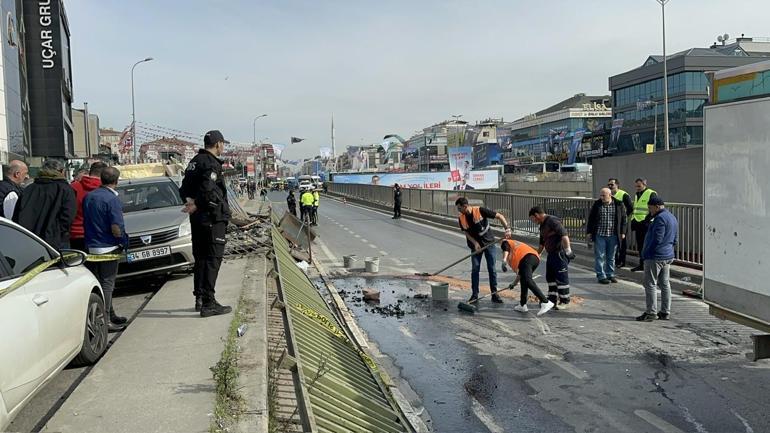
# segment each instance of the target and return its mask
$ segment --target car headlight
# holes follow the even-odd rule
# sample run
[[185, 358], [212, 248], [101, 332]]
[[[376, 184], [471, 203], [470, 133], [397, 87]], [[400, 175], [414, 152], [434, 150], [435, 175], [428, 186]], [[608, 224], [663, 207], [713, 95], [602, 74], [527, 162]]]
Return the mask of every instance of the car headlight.
[[179, 237], [182, 237], [191, 235], [191, 224], [188, 222], [183, 222], [179, 227]]

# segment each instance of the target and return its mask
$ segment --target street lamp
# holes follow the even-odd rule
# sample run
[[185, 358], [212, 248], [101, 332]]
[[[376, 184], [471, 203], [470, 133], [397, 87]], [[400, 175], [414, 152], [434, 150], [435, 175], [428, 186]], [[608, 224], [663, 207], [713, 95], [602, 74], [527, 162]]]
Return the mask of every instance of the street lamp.
[[254, 118], [253, 123], [253, 143], [256, 144], [256, 121], [259, 119], [267, 116], [267, 114], [263, 114]]
[[151, 56], [137, 62], [132, 66], [131, 71], [131, 87], [132, 109], [132, 139], [133, 155], [134, 163], [138, 163], [137, 154], [136, 126], [135, 107], [134, 77], [134, 71], [135, 67], [141, 63], [148, 62], [154, 60]]
[[663, 74], [664, 94], [664, 130], [665, 128], [664, 137], [664, 148], [666, 151], [670, 150], [669, 143], [669, 118], [668, 95], [667, 70], [666, 42], [665, 31], [665, 6], [670, 0], [655, 0], [661, 5], [662, 15], [662, 27], [663, 49], [663, 66], [664, 70]]

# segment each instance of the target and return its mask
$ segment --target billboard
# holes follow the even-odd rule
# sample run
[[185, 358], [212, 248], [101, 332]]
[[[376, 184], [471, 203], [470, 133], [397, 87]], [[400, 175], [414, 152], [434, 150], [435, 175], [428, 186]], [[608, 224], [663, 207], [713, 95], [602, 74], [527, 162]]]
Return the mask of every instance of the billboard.
[[468, 180], [471, 170], [473, 167], [472, 163], [473, 149], [472, 147], [449, 147], [447, 151], [450, 168], [451, 179], [455, 182], [459, 182], [463, 179]]
[[403, 188], [416, 188], [438, 190], [466, 190], [499, 189], [498, 170], [478, 170], [469, 172], [468, 178], [460, 181], [453, 181], [450, 172], [391, 173], [371, 174], [335, 174], [332, 181], [336, 183], [359, 184], [366, 184], [392, 186], [397, 183]]
[[569, 154], [568, 160], [568, 164], [573, 164], [576, 162], [576, 158], [578, 153], [581, 148], [582, 140], [585, 134], [585, 130], [581, 128], [574, 132], [572, 143], [570, 145], [568, 154]]

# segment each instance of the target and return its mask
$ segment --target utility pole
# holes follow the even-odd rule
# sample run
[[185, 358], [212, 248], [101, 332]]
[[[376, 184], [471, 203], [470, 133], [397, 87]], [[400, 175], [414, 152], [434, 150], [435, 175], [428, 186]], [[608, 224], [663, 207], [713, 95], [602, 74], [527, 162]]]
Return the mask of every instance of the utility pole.
[[334, 119], [333, 114], [332, 112], [331, 121], [331, 136], [332, 154], [333, 166], [333, 170], [336, 171], [336, 153], [335, 136]]
[[134, 71], [135, 67], [141, 63], [148, 62], [154, 60], [151, 56], [137, 62], [132, 66], [131, 71], [131, 89], [132, 111], [132, 123], [131, 127], [133, 154], [134, 164], [138, 163], [137, 154], [136, 126], [135, 105], [134, 77]]
[[669, 114], [668, 93], [667, 70], [666, 42], [665, 29], [665, 6], [670, 0], [655, 0], [661, 5], [662, 15], [662, 26], [663, 48], [663, 65], [664, 103], [664, 150], [670, 150], [669, 139]]

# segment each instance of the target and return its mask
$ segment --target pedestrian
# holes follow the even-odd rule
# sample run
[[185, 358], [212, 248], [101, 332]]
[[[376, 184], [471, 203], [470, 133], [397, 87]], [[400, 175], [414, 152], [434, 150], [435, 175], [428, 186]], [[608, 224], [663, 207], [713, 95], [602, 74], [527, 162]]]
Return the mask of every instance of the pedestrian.
[[527, 305], [528, 299], [528, 294], [530, 290], [540, 301], [540, 309], [536, 316], [541, 316], [546, 313], [556, 305], [547, 299], [534, 280], [533, 274], [540, 262], [540, 257], [536, 250], [527, 244], [513, 240], [509, 238], [504, 238], [501, 243], [501, 248], [503, 252], [503, 262], [501, 267], [503, 272], [507, 272], [509, 267], [517, 274], [515, 280], [510, 287], [514, 287], [516, 284], [521, 283], [520, 303], [514, 307], [514, 310], [526, 314], [529, 310]]
[[22, 185], [28, 177], [28, 168], [26, 164], [19, 160], [12, 160], [3, 170], [3, 179], [0, 183], [0, 217], [4, 217], [10, 219], [13, 217], [14, 211], [19, 198], [22, 193]]
[[314, 189], [312, 195], [313, 193], [313, 197], [312, 218], [312, 225], [317, 227], [318, 223], [318, 211], [320, 204], [320, 193], [318, 189]]
[[310, 189], [306, 187], [300, 194], [300, 205], [301, 221], [309, 225], [313, 222], [311, 221], [312, 215], [312, 210], [315, 199]]
[[225, 235], [228, 222], [231, 217], [222, 165], [220, 157], [227, 142], [219, 130], [211, 130], [204, 135], [204, 147], [191, 161], [186, 170], [180, 191], [180, 195], [185, 202], [184, 212], [189, 213], [191, 222], [194, 264], [194, 281], [195, 311], [199, 311], [202, 318], [230, 313], [232, 308], [218, 303], [215, 296], [216, 282], [223, 257], [226, 239]]
[[628, 243], [627, 238], [629, 225], [628, 221], [630, 221], [633, 213], [634, 204], [630, 194], [620, 188], [618, 179], [614, 178], [610, 178], [608, 181], [608, 185], [615, 199], [619, 200], [624, 204], [627, 222], [625, 231], [616, 255], [616, 268], [621, 268], [626, 266], [627, 247]]
[[26, 187], [17, 203], [14, 211], [13, 220], [37, 235], [55, 249], [68, 248], [70, 236], [69, 231], [76, 214], [77, 208], [75, 193], [68, 183], [65, 178], [65, 168], [62, 162], [54, 159], [48, 159], [43, 164], [38, 176], [31, 185]]
[[[82, 203], [84, 242], [89, 254], [98, 255], [115, 254], [129, 242], [126, 234], [121, 202], [116, 190], [120, 174], [119, 169], [112, 167], [103, 167], [100, 171], [100, 186], [85, 195]], [[123, 330], [127, 319], [116, 314], [112, 304], [112, 298], [119, 264], [119, 260], [114, 260], [87, 261], [87, 266], [100, 283], [104, 296], [105, 310], [109, 312], [109, 332], [115, 332]]]
[[402, 200], [401, 189], [399, 185], [395, 182], [393, 189], [394, 214], [392, 219], [396, 219], [401, 218], [401, 210]]
[[288, 211], [293, 215], [296, 217], [297, 216], [297, 212], [296, 208], [297, 202], [293, 190], [290, 190], [289, 193], [286, 198]]
[[615, 258], [617, 249], [621, 241], [625, 238], [626, 220], [625, 208], [622, 202], [613, 197], [610, 188], [602, 188], [598, 198], [593, 204], [589, 214], [586, 229], [589, 245], [593, 243], [595, 263], [595, 270], [598, 282], [602, 284], [617, 283], [615, 275]]
[[260, 196], [262, 201], [267, 201], [268, 199], [267, 194], [268, 196], [268, 192], [266, 188], [265, 187], [261, 187], [260, 192]]
[[[647, 180], [643, 178], [637, 178], [635, 181], [636, 193], [633, 208], [631, 224], [631, 228], [634, 232], [637, 251], [641, 253], [645, 238], [650, 222], [650, 217], [648, 209], [648, 202], [654, 197], [656, 197], [656, 192], [647, 186]], [[639, 265], [631, 269], [633, 273], [644, 269], [644, 263], [640, 256]]]
[[89, 172], [78, 180], [73, 181], [70, 185], [75, 192], [77, 208], [75, 218], [70, 229], [70, 247], [82, 251], [87, 251], [85, 242], [83, 218], [83, 202], [86, 195], [101, 186], [101, 173], [107, 166], [104, 162], [97, 161], [90, 166]]
[[455, 202], [456, 208], [459, 213], [458, 219], [460, 227], [466, 237], [467, 245], [475, 254], [471, 257], [472, 263], [472, 292], [469, 303], [478, 299], [481, 261], [483, 255], [486, 261], [490, 287], [492, 295], [492, 302], [504, 303], [497, 293], [497, 277], [495, 263], [496, 252], [495, 247], [495, 238], [491, 231], [489, 218], [493, 218], [499, 221], [504, 228], [506, 236], [510, 236], [511, 232], [505, 217], [500, 213], [485, 207], [470, 206], [466, 197], [460, 197]]
[[[649, 213], [653, 216], [640, 256], [644, 262], [644, 273], [643, 284], [646, 296], [646, 311], [635, 320], [648, 322], [656, 319], [669, 320], [671, 307], [671, 290], [669, 278], [671, 264], [675, 256], [674, 249], [677, 244], [678, 232], [678, 223], [674, 215], [665, 208], [665, 204], [661, 198], [657, 196], [648, 201]], [[660, 309], [657, 308], [657, 288], [661, 293], [661, 302]]]
[[548, 253], [546, 263], [546, 280], [548, 284], [548, 299], [556, 305], [555, 309], [565, 309], [570, 302], [570, 290], [568, 270], [569, 262], [574, 259], [575, 255], [572, 250], [569, 236], [561, 221], [557, 218], [547, 214], [541, 206], [535, 206], [529, 210], [529, 219], [534, 223], [539, 224], [540, 233], [538, 255], [544, 250]]

